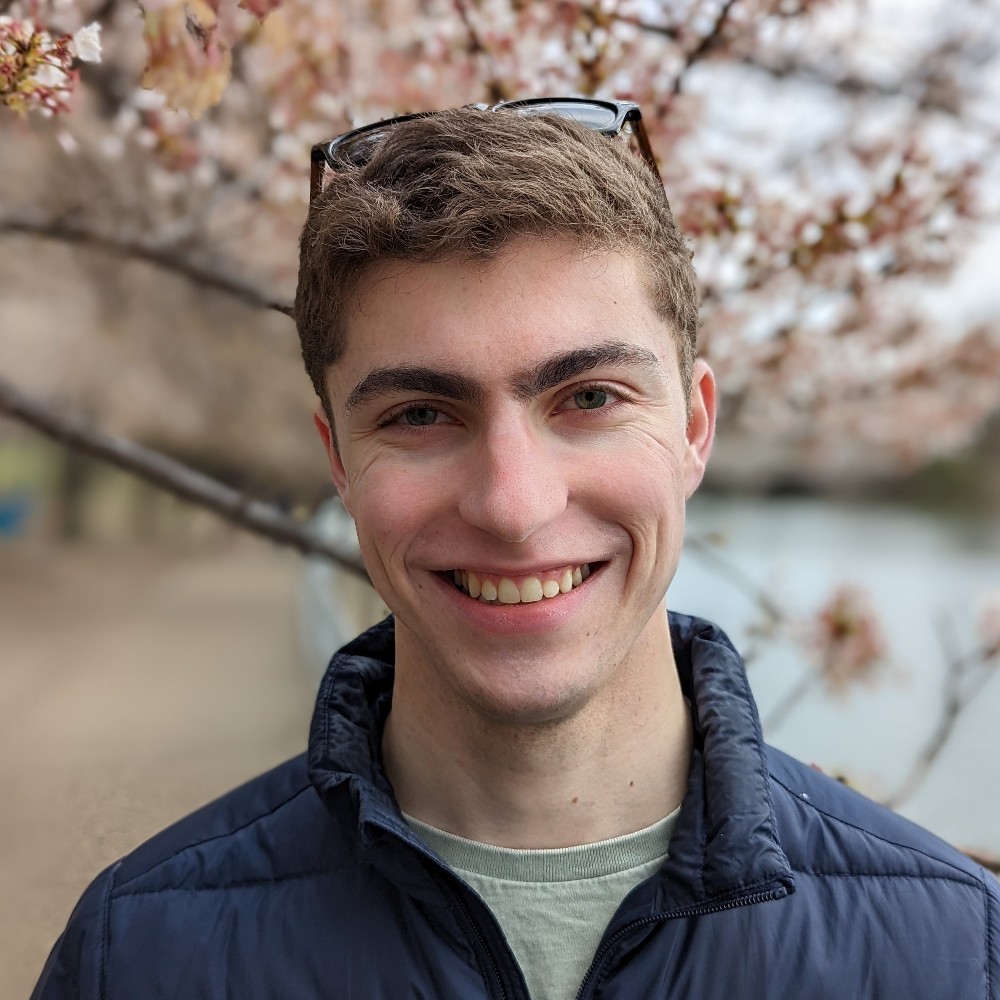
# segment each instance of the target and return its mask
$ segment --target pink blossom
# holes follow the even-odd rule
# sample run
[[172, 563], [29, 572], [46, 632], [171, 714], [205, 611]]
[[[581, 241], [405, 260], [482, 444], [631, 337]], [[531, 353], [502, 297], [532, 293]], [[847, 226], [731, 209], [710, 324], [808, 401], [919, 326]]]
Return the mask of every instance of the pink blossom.
[[67, 110], [70, 97], [76, 84], [77, 76], [72, 67], [73, 56], [70, 50], [71, 35], [54, 37], [46, 30], [37, 28], [30, 20], [0, 16], [0, 103], [15, 111], [22, 113], [36, 111], [46, 116]]
[[820, 656], [822, 673], [827, 684], [832, 690], [842, 690], [852, 682], [871, 679], [876, 668], [883, 660], [886, 648], [880, 624], [869, 595], [861, 587], [845, 585], [837, 589], [828, 602], [819, 609], [813, 621], [813, 643]]

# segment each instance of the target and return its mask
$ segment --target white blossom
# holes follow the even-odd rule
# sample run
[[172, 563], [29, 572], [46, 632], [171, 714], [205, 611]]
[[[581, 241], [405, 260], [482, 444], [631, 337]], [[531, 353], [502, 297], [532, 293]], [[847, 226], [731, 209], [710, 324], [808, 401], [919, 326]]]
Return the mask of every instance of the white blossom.
[[70, 44], [70, 50], [75, 57], [84, 62], [97, 63], [101, 61], [101, 25], [97, 22], [93, 22], [75, 31]]
[[823, 234], [822, 228], [815, 222], [811, 221], [804, 226], [802, 230], [801, 237], [804, 244], [813, 245], [819, 242]]
[[140, 111], [151, 111], [163, 109], [166, 104], [166, 100], [163, 94], [157, 91], [149, 89], [137, 88], [132, 94], [130, 98], [130, 104]]
[[62, 69], [57, 66], [48, 63], [39, 67], [34, 76], [34, 80], [37, 85], [48, 88], [60, 88], [66, 85], [68, 79], [67, 75]]

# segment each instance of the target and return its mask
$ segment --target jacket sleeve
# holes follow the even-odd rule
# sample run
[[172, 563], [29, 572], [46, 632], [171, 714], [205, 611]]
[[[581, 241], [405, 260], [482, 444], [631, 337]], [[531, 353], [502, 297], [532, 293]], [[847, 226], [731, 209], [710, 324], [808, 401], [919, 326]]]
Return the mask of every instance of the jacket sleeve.
[[1000, 886], [993, 874], [980, 870], [987, 888], [986, 893], [986, 915], [987, 953], [986, 960], [987, 976], [990, 987], [988, 994], [991, 1000], [1000, 999]]
[[30, 1000], [97, 1000], [104, 996], [103, 973], [108, 942], [107, 936], [110, 896], [117, 864], [100, 874], [86, 890], [71, 915], [66, 928], [55, 943], [43, 968]]

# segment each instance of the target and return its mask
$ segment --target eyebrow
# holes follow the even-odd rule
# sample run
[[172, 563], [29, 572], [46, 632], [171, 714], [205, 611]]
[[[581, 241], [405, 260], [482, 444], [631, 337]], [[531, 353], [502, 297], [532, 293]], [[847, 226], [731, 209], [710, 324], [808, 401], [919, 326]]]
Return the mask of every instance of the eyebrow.
[[525, 400], [535, 397], [547, 390], [599, 367], [610, 366], [636, 368], [655, 374], [663, 371], [657, 355], [649, 349], [622, 342], [607, 342], [589, 347], [573, 349], [556, 355], [541, 362], [531, 370], [515, 375], [511, 382], [511, 388], [518, 397]]
[[485, 395], [483, 387], [476, 381], [460, 374], [423, 367], [404, 366], [404, 367], [374, 369], [362, 378], [350, 394], [344, 406], [346, 414], [379, 396], [397, 392], [420, 392], [477, 405], [481, 403]]
[[[508, 383], [515, 395], [522, 400], [529, 400], [552, 388], [598, 367], [609, 366], [638, 368], [657, 375], [663, 370], [657, 355], [649, 349], [622, 342], [607, 342], [602, 344], [560, 352], [529, 369], [515, 373]], [[477, 380], [454, 372], [416, 366], [373, 369], [364, 376], [350, 394], [344, 406], [346, 414], [379, 396], [397, 392], [418, 392], [477, 405], [482, 403], [486, 395], [486, 386]]]

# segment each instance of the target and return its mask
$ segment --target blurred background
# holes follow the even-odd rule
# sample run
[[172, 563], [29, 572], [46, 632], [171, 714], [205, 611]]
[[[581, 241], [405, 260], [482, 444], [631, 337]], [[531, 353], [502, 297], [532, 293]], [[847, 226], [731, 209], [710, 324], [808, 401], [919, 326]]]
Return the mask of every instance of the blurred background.
[[332, 495], [289, 316], [312, 144], [386, 114], [544, 94], [615, 96], [640, 102], [676, 216], [690, 239], [704, 298], [702, 348], [721, 380], [721, 431], [707, 482], [689, 508], [689, 541], [667, 605], [718, 621], [745, 653], [766, 736], [997, 867], [1000, 850], [1000, 762], [994, 722], [1000, 709], [1000, 164], [1000, 0], [450, 0], [174, 2], [0, 0], [0, 803], [0, 998], [26, 996], [80, 892], [97, 871], [188, 810], [304, 748], [317, 680], [335, 647], [385, 612], [376, 595], [329, 554], [352, 556], [352, 529]]

